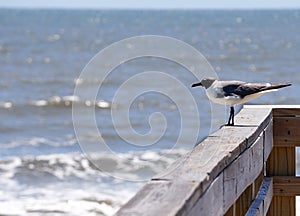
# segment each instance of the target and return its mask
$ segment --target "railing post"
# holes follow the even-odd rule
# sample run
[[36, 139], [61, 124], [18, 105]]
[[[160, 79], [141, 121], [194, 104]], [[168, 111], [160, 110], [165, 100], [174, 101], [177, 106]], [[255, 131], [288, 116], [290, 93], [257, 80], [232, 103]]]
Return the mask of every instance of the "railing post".
[[[273, 149], [269, 158], [267, 162], [267, 176], [295, 176], [295, 147], [274, 145]], [[276, 194], [273, 198], [267, 215], [274, 216], [296, 216], [296, 210], [295, 206], [296, 202], [295, 196], [276, 196]], [[275, 144], [278, 143], [276, 132], [280, 127], [284, 127], [281, 120], [282, 116], [279, 117], [273, 116], [273, 140]]]

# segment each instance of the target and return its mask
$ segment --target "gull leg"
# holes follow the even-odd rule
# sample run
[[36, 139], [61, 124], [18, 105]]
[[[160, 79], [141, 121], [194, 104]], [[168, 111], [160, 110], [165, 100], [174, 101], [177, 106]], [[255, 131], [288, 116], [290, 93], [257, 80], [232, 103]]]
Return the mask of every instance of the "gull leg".
[[230, 110], [232, 117], [232, 125], [234, 125], [234, 108], [235, 107], [231, 106], [231, 112]]
[[233, 126], [234, 124], [234, 108], [232, 105], [230, 108], [230, 114], [229, 119], [227, 125], [228, 126]]
[[231, 117], [231, 112], [229, 118], [229, 119], [227, 124], [225, 125], [230, 126], [231, 124], [230, 125]]
[[230, 110], [230, 113], [227, 125], [228, 126], [232, 125], [231, 124], [232, 112]]

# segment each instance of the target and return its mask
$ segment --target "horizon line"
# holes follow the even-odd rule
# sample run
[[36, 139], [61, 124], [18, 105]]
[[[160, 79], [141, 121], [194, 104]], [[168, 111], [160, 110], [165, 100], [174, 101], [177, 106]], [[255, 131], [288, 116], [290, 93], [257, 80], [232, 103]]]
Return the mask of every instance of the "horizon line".
[[298, 7], [234, 7], [214, 7], [203, 7], [194, 8], [190, 7], [182, 8], [176, 7], [172, 8], [162, 7], [154, 7], [150, 8], [144, 7], [131, 7], [133, 8], [127, 7], [91, 7], [93, 6], [87, 7], [73, 7], [68, 6], [64, 7], [60, 6], [51, 6], [45, 7], [47, 6], [0, 6], [0, 9], [10, 9], [31, 10], [47, 10], [47, 9], [51, 10], [55, 9], [68, 10], [192, 10], [190, 11], [197, 10], [300, 10], [300, 6]]

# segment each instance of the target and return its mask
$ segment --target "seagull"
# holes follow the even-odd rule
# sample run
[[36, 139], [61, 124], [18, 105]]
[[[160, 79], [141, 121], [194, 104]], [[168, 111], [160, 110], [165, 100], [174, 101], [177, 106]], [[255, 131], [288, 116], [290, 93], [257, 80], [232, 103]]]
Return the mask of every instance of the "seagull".
[[249, 83], [241, 81], [220, 81], [215, 78], [204, 78], [198, 83], [193, 84], [191, 87], [195, 87], [200, 86], [204, 87], [206, 91], [206, 94], [211, 101], [218, 104], [226, 105], [230, 105], [230, 114], [227, 126], [234, 126], [234, 105], [242, 104], [258, 97], [266, 93], [273, 91], [277, 91], [277, 89], [285, 87], [292, 85], [293, 84], [287, 82], [283, 83], [274, 84], [266, 83]]

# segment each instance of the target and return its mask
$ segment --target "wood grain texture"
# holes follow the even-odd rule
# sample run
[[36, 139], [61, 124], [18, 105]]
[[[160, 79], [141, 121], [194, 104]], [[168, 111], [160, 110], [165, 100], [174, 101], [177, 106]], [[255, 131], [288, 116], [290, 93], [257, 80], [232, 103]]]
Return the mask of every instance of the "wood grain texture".
[[116, 215], [125, 216], [138, 216], [143, 215], [143, 216], [166, 215], [181, 215], [185, 212], [192, 208], [193, 204], [197, 201], [200, 195], [198, 192], [197, 184], [192, 182], [187, 182], [183, 183], [164, 181], [151, 181], [144, 186], [135, 196], [116, 213]]
[[[261, 124], [265, 124], [266, 127], [269, 122], [271, 110], [267, 109], [263, 109], [259, 111], [259, 115], [258, 117], [252, 108], [247, 110], [243, 110], [236, 116], [242, 119], [246, 116], [244, 120], [251, 119], [251, 125], [228, 127], [223, 127], [219, 130], [208, 137], [197, 146], [196, 146], [183, 163], [174, 170], [170, 172], [166, 172], [162, 175], [155, 176], [154, 179], [160, 179], [169, 180], [176, 179], [186, 181], [184, 180], [202, 181], [204, 179], [203, 173], [208, 175], [207, 179], [213, 180], [220, 172], [234, 160], [248, 147], [253, 144], [265, 128], [259, 128]], [[204, 191], [207, 188], [203, 187]]]
[[235, 202], [228, 210], [224, 215], [225, 216], [236, 216], [236, 212], [235, 211], [236, 207], [235, 206]]
[[256, 127], [235, 128], [227, 127], [223, 127], [218, 131], [214, 133], [208, 137], [192, 150], [188, 157], [175, 169], [171, 171], [167, 171], [154, 177], [154, 179], [174, 180], [181, 181], [198, 181], [203, 183], [203, 190], [205, 190], [215, 177], [219, 174], [246, 149], [247, 143], [247, 137], [250, 137], [256, 131]]
[[252, 201], [252, 187], [250, 184], [250, 186], [246, 188], [246, 189], [241, 195], [236, 202], [236, 215], [243, 216], [241, 215], [245, 215], [251, 205]]
[[272, 199], [274, 194], [273, 193], [273, 179], [271, 179], [267, 177], [264, 178], [264, 183], [263, 183], [259, 192], [257, 196], [258, 199], [263, 199], [263, 204], [264, 208], [263, 213], [264, 215], [268, 215], [267, 214], [271, 205]]
[[274, 120], [274, 146], [279, 147], [293, 147], [300, 146], [300, 118], [292, 117], [275, 117]]
[[267, 216], [295, 216], [296, 214], [295, 197], [287, 196], [283, 197], [279, 196], [273, 196], [273, 197]]
[[276, 117], [291, 117], [298, 116], [300, 115], [300, 111], [299, 104], [298, 106], [292, 107], [288, 108], [290, 107], [280, 108], [274, 108], [273, 111], [273, 116]]
[[287, 147], [289, 148], [283, 147], [274, 147], [268, 161], [267, 162], [267, 175], [270, 176], [295, 176], [295, 148], [293, 147]]
[[[231, 165], [224, 170], [224, 181], [223, 185], [224, 189], [224, 198], [223, 207], [225, 212], [228, 211], [229, 211], [229, 209], [230, 207], [231, 209], [233, 202], [234, 204], [238, 197], [237, 194], [237, 184], [236, 169], [238, 161], [234, 161]], [[234, 208], [231, 212], [235, 211], [235, 209]], [[231, 213], [228, 212], [229, 216]]]
[[262, 172], [264, 163], [264, 154], [263, 156], [264, 150], [264, 137], [263, 132], [249, 149], [250, 159], [250, 176], [251, 182], [255, 182], [254, 181], [259, 175]]
[[248, 142], [248, 147], [252, 144], [272, 120], [272, 110], [273, 109], [269, 108], [251, 109], [243, 108], [240, 112], [235, 118], [237, 123], [234, 127], [243, 127], [256, 126], [256, 131], [250, 136], [246, 137]]
[[[271, 153], [267, 162], [267, 176], [295, 176], [295, 147], [274, 147]], [[295, 216], [295, 196], [273, 196], [272, 202], [267, 215], [278, 216], [286, 215], [287, 216]], [[275, 132], [274, 130], [274, 143], [277, 142]], [[273, 120], [275, 126], [275, 116]]]
[[263, 167], [263, 136], [260, 136], [250, 148], [249, 148], [244, 152], [240, 156], [237, 161], [236, 172], [237, 186], [236, 184], [237, 197], [251, 184], [252, 184], [262, 171]]
[[266, 162], [269, 156], [270, 155], [273, 148], [273, 117], [270, 122], [267, 126], [264, 131], [264, 162]]
[[256, 180], [263, 172], [263, 134], [256, 140], [251, 147], [247, 149], [234, 161], [224, 170], [224, 207], [225, 213], [231, 206], [234, 202], [241, 196], [245, 197], [242, 200], [250, 194], [242, 195], [247, 187], [256, 181]]
[[275, 176], [277, 177], [273, 177], [274, 186], [274, 195], [279, 196], [299, 196], [300, 194], [300, 177], [282, 176]]
[[256, 126], [260, 128], [265, 128], [266, 126], [269, 122], [272, 117], [272, 108], [262, 108], [262, 107], [257, 109], [247, 108], [244, 107], [235, 117], [235, 127], [242, 126], [242, 127], [249, 126]]
[[258, 193], [264, 178], [264, 171], [262, 170], [258, 177], [256, 179], [254, 183], [255, 190], [254, 191], [254, 197], [256, 197]]
[[221, 216], [224, 214], [223, 205], [223, 174], [222, 174], [216, 178], [212, 183], [210, 187], [209, 187], [198, 201], [193, 207], [189, 213], [188, 215], [191, 216], [208, 215]]
[[260, 200], [255, 199], [252, 203], [246, 214], [246, 216], [264, 216], [263, 209], [263, 202], [260, 201]]

